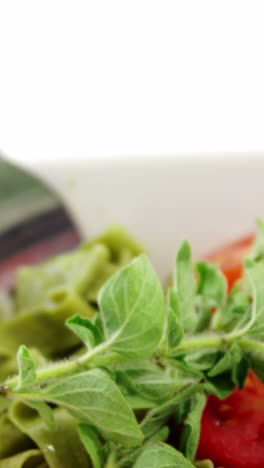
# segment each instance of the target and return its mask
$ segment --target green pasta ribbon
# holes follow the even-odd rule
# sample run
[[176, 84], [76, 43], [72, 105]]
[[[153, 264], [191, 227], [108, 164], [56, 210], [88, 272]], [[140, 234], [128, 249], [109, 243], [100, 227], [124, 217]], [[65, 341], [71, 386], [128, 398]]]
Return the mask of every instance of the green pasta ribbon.
[[4, 459], [0, 461], [0, 468], [48, 468], [48, 466], [45, 462], [45, 460], [40, 450], [32, 449], [12, 456]]
[[[99, 291], [107, 279], [127, 264], [144, 250], [130, 235], [117, 225], [113, 225], [102, 235], [82, 245], [74, 251], [57, 256], [38, 266], [26, 266], [18, 269], [13, 302], [6, 292], [0, 292], [0, 383], [18, 372], [16, 353], [22, 342], [30, 351], [30, 355], [37, 366], [46, 365], [50, 359], [62, 359], [71, 355], [82, 353], [83, 345], [81, 339], [64, 323], [75, 314], [91, 320], [95, 317], [98, 309], [97, 300]], [[4, 396], [0, 394], [0, 468], [80, 468], [92, 466], [90, 459], [80, 439], [78, 428], [78, 421], [65, 410], [60, 408], [52, 409], [55, 425], [49, 428], [38, 411], [21, 402], [10, 403]]]
[[60, 408], [53, 410], [55, 422], [54, 427], [48, 427], [39, 415], [37, 411], [20, 402], [16, 402], [11, 405], [9, 412], [9, 416], [11, 421], [20, 431], [28, 436], [39, 448], [46, 462], [50, 468], [59, 468], [63, 466], [64, 468], [81, 467], [89, 467], [90, 463], [89, 458], [82, 444], [78, 435], [78, 421], [65, 410]]

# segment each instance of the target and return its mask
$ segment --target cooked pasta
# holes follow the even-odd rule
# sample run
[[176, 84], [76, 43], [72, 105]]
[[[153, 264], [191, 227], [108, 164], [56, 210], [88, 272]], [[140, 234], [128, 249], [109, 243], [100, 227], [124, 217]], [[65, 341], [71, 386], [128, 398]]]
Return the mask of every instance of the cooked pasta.
[[[29, 347], [37, 365], [43, 365], [51, 359], [69, 357], [71, 354], [81, 352], [82, 347], [81, 342], [65, 325], [65, 320], [76, 313], [91, 318], [97, 310], [97, 293], [107, 278], [141, 252], [142, 248], [128, 235], [115, 225], [101, 237], [83, 245], [78, 249], [50, 260], [41, 266], [23, 267], [18, 270], [15, 294], [15, 306], [11, 315], [10, 310], [10, 301], [5, 295], [0, 304], [0, 382], [17, 372], [16, 353], [18, 348], [22, 343]], [[85, 468], [91, 466], [90, 460], [77, 432], [77, 420], [62, 408], [52, 408], [56, 424], [52, 429], [48, 427], [35, 410], [20, 402], [10, 402], [0, 395], [0, 468]]]

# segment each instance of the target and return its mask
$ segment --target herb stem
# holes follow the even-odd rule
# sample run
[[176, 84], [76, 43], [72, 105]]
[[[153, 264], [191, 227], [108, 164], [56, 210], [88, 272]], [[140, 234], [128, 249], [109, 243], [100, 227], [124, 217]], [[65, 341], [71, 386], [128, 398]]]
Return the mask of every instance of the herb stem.
[[[72, 374], [79, 370], [80, 371], [81, 364], [80, 363], [80, 358], [73, 361], [59, 362], [45, 368], [37, 369], [35, 383], [39, 383], [67, 376]], [[5, 385], [10, 389], [14, 389], [19, 383], [18, 375], [8, 379], [7, 380]]]
[[190, 353], [197, 350], [201, 350], [212, 349], [224, 351], [226, 350], [227, 345], [236, 342], [240, 348], [247, 352], [252, 353], [264, 353], [264, 343], [255, 339], [246, 338], [242, 338], [233, 334], [227, 335], [213, 335], [197, 336], [193, 336], [182, 341], [180, 345], [170, 351], [171, 356], [175, 356], [179, 355], [183, 353]]
[[111, 452], [106, 462], [105, 468], [115, 468], [116, 466], [116, 450], [113, 450], [113, 452]]
[[217, 349], [225, 347], [229, 340], [227, 335], [218, 335], [193, 336], [184, 340], [175, 348], [171, 350], [171, 355], [176, 355], [197, 350], [206, 349]]
[[250, 353], [255, 353], [262, 352], [264, 355], [264, 343], [257, 340], [244, 338], [238, 341], [239, 346], [245, 351], [252, 352]]
[[[37, 370], [35, 383], [37, 384], [57, 379], [66, 377], [91, 368], [119, 363], [127, 360], [125, 357], [113, 352], [104, 353], [109, 346], [109, 342], [105, 342], [84, 354], [76, 359], [63, 362], [58, 362], [50, 366]], [[197, 350], [204, 350], [208, 349], [225, 350], [227, 345], [235, 341], [244, 351], [251, 352], [260, 352], [264, 354], [264, 343], [257, 340], [246, 338], [240, 338], [232, 334], [228, 335], [210, 334], [212, 335], [194, 336], [187, 338], [179, 345], [175, 348], [170, 350], [170, 356], [176, 356], [185, 353], [190, 353]], [[19, 385], [19, 377], [17, 376], [6, 380], [5, 388], [13, 389]]]
[[[109, 342], [104, 342], [76, 359], [63, 362], [58, 362], [50, 366], [43, 368], [37, 370], [36, 375], [35, 384], [49, 381], [69, 376], [87, 369], [96, 367], [100, 365], [107, 365], [112, 364], [115, 362], [120, 362], [123, 358], [115, 353], [107, 353], [104, 355], [100, 355], [106, 351], [109, 345]], [[9, 389], [13, 389], [18, 386], [20, 377], [16, 376], [11, 378], [6, 381], [5, 386]]]

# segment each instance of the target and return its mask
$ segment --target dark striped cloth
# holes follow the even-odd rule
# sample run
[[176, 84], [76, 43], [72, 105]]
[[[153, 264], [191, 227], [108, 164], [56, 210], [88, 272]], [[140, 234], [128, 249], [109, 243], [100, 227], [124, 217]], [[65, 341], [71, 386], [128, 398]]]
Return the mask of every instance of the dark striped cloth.
[[70, 216], [62, 205], [57, 195], [38, 179], [10, 164], [0, 157], [0, 288], [12, 287], [15, 269], [20, 265], [35, 264], [51, 256], [74, 248], [80, 241], [80, 236]]

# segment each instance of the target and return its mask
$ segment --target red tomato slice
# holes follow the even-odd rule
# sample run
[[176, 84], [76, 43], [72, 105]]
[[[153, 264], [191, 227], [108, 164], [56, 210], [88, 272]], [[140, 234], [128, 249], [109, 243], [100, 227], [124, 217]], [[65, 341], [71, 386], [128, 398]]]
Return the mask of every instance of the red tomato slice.
[[249, 235], [240, 240], [232, 243], [210, 254], [206, 258], [206, 260], [219, 264], [220, 267], [227, 279], [228, 283], [229, 290], [231, 289], [235, 281], [241, 277], [243, 273], [243, 259], [249, 252], [251, 247], [254, 240], [254, 235]]
[[250, 371], [243, 390], [235, 390], [230, 396], [223, 400], [218, 399], [214, 396], [209, 396], [202, 418], [200, 440], [197, 453], [197, 457], [201, 459], [211, 459], [215, 466], [221, 466], [225, 468], [264, 468], [264, 386], [252, 371]]

